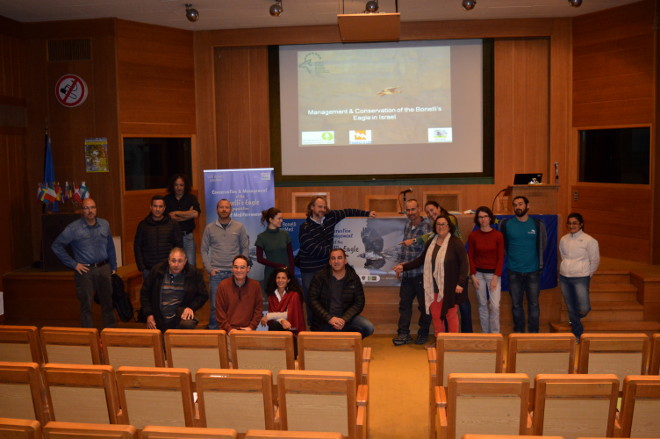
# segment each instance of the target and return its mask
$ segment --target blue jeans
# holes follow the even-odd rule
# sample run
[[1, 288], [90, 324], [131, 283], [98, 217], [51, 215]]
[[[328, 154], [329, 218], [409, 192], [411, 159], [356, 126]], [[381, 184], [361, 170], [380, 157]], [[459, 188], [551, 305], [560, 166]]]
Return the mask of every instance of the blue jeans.
[[190, 232], [183, 235], [183, 249], [186, 255], [188, 263], [196, 267], [196, 249], [193, 232]]
[[346, 323], [342, 330], [337, 330], [329, 324], [324, 325], [321, 330], [325, 332], [359, 332], [363, 339], [373, 334], [374, 330], [373, 324], [367, 319], [361, 315], [357, 315], [350, 321]]
[[495, 289], [490, 288], [491, 281], [496, 274], [477, 271], [475, 276], [480, 286], [476, 290], [479, 306], [479, 315], [482, 331], [484, 333], [500, 333], [500, 320], [499, 313], [501, 294], [501, 281], [499, 278]]
[[509, 288], [512, 300], [512, 308], [514, 327], [514, 332], [525, 333], [525, 315], [523, 303], [526, 296], [528, 308], [528, 333], [539, 333], [539, 324], [540, 312], [539, 308], [540, 280], [540, 271], [523, 273], [508, 271]]
[[560, 284], [563, 297], [567, 307], [569, 319], [573, 333], [579, 340], [584, 330], [581, 322], [581, 318], [585, 317], [591, 309], [590, 304], [589, 293], [590, 277], [570, 277], [560, 276]]
[[216, 294], [218, 289], [219, 283], [223, 280], [228, 278], [232, 275], [231, 271], [219, 270], [215, 276], [210, 276], [210, 289], [209, 293], [210, 305], [210, 313], [209, 320], [208, 329], [218, 329], [218, 324], [216, 318], [215, 306], [216, 298]]
[[405, 276], [401, 280], [400, 292], [398, 330], [398, 334], [410, 335], [410, 331], [409, 327], [411, 322], [414, 298], [417, 298], [418, 306], [420, 313], [419, 322], [418, 336], [428, 336], [431, 320], [431, 315], [426, 313], [425, 304], [425, 296], [423, 280], [423, 274], [411, 277]]
[[[471, 308], [471, 304], [467, 296], [464, 301], [457, 306], [459, 306], [460, 320], [460, 327], [461, 333], [473, 333], [472, 319]], [[467, 294], [467, 288], [466, 288], [463, 294]]]
[[301, 271], [302, 284], [304, 301], [306, 306], [307, 320], [308, 327], [312, 327], [312, 318], [313, 314], [310, 306], [309, 305], [309, 290], [312, 280], [316, 273], [317, 272], [305, 272]]

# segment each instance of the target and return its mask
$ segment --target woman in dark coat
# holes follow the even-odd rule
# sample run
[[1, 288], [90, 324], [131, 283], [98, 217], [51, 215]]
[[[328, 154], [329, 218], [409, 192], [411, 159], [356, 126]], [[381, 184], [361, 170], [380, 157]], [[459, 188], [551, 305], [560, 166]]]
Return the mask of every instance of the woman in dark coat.
[[443, 332], [459, 332], [458, 305], [467, 299], [468, 259], [463, 242], [454, 235], [455, 227], [448, 215], [441, 215], [436, 218], [434, 225], [435, 236], [427, 242], [425, 249], [419, 257], [412, 261], [395, 266], [393, 270], [398, 273], [419, 267], [424, 266], [425, 305], [427, 311], [431, 314], [436, 334]]

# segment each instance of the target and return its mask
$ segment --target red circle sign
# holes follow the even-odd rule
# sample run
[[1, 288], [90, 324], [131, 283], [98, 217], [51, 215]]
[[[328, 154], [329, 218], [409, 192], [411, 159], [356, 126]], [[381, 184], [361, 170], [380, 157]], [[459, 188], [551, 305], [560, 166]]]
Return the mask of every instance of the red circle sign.
[[55, 91], [56, 97], [59, 103], [64, 106], [70, 108], [79, 106], [84, 103], [88, 95], [88, 88], [86, 83], [80, 76], [72, 74], [66, 74], [59, 79], [56, 84]]

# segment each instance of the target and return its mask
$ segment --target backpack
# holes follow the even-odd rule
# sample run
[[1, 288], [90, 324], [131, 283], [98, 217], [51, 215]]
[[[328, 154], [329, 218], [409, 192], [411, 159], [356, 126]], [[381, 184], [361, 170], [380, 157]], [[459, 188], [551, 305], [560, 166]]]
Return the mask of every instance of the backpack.
[[124, 281], [116, 274], [112, 274], [113, 300], [113, 304], [120, 319], [124, 322], [126, 322], [134, 320], [134, 312], [130, 297], [126, 292], [124, 288]]

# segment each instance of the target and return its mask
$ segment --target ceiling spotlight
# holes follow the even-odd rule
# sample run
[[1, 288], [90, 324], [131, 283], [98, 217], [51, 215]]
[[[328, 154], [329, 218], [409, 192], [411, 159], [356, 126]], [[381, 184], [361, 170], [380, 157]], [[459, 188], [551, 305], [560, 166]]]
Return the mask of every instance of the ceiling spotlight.
[[477, 2], [476, 0], [462, 0], [462, 5], [465, 10], [473, 10]]
[[281, 15], [284, 11], [282, 4], [282, 0], [277, 1], [272, 5], [270, 7], [269, 11], [270, 15], [276, 17]]
[[370, 0], [366, 2], [365, 9], [365, 13], [375, 13], [377, 12], [379, 8], [378, 1], [376, 0]]
[[185, 4], [186, 10], [186, 18], [191, 22], [195, 22], [198, 20], [199, 16], [199, 12], [191, 6], [193, 5], [191, 4]]
[[582, 0], [568, 0], [569, 4], [574, 7], [578, 7], [581, 6], [582, 2]]

